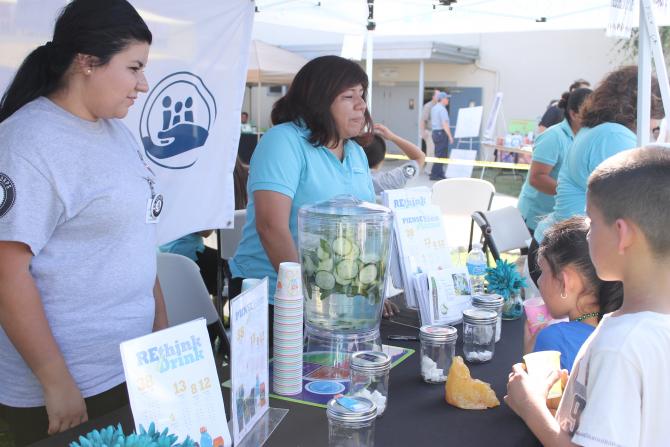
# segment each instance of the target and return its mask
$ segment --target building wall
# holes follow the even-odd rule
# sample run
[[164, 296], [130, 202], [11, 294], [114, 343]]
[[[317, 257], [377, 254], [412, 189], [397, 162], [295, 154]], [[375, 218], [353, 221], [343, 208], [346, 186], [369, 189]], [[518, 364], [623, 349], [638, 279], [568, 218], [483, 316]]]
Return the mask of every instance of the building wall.
[[[621, 60], [614, 48], [616, 40], [605, 37], [604, 30], [583, 30], [579, 31], [558, 31], [480, 34], [478, 38], [479, 42], [480, 60], [475, 64], [464, 65], [433, 63], [425, 63], [425, 86], [454, 86], [483, 87], [484, 119], [487, 115], [496, 92], [500, 90], [504, 93], [503, 110], [505, 119], [526, 119], [539, 120], [550, 100], [559, 97], [576, 78], [585, 78], [595, 85], [610, 71], [620, 65]], [[399, 86], [416, 85], [414, 97], [398, 102], [406, 104], [413, 98], [419, 104], [418, 93], [419, 61], [393, 63], [379, 62], [374, 63], [373, 78], [375, 83], [387, 87]], [[268, 96], [263, 92], [263, 111], [260, 126], [267, 127], [270, 108], [275, 97]], [[416, 141], [416, 133], [403, 137]], [[437, 40], [449, 42], [449, 36], [445, 36]], [[255, 93], [251, 110], [255, 108]], [[249, 103], [249, 98], [245, 98], [245, 108]], [[497, 128], [502, 132], [502, 124]]]

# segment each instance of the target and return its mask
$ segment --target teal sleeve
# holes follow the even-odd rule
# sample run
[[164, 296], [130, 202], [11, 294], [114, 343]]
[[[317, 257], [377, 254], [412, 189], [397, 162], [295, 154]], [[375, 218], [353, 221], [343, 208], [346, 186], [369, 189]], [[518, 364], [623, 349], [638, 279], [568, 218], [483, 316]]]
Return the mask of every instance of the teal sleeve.
[[271, 129], [262, 137], [252, 156], [248, 184], [249, 195], [258, 190], [266, 190], [278, 192], [287, 196], [293, 198], [300, 183], [302, 168], [305, 161], [301, 153], [301, 137], [291, 126], [279, 126]]
[[553, 128], [546, 131], [537, 138], [533, 151], [532, 157], [532, 161], [542, 163], [553, 167], [557, 162], [563, 149], [563, 142], [558, 134], [561, 130], [557, 128], [558, 132], [553, 131]]
[[618, 131], [603, 132], [594, 144], [594, 148], [591, 152], [588, 162], [589, 172], [593, 172], [599, 164], [608, 158], [620, 152], [637, 147], [637, 140], [635, 135], [630, 131], [626, 132], [617, 130]]

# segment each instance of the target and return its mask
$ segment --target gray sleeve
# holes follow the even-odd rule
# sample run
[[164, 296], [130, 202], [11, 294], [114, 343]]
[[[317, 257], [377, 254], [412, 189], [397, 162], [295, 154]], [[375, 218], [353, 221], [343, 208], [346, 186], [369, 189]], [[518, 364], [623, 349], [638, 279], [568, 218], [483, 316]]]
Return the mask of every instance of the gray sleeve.
[[410, 160], [402, 165], [388, 171], [373, 173], [373, 184], [375, 189], [375, 193], [378, 194], [385, 190], [399, 189], [404, 187], [407, 182], [418, 175], [419, 171], [419, 166], [417, 162], [413, 160]]
[[23, 157], [4, 148], [0, 153], [0, 164], [2, 171], [0, 175], [0, 202], [5, 202], [0, 208], [0, 240], [22, 242], [29, 246], [33, 254], [37, 255], [47, 243], [64, 214], [64, 206], [50, 180], [31, 163]]

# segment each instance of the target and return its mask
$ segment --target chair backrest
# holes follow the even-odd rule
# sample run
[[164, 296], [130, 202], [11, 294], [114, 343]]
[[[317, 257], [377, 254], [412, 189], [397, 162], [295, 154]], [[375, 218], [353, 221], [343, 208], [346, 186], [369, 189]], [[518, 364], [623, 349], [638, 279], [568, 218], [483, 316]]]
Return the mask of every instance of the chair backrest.
[[440, 207], [442, 214], [447, 215], [464, 215], [469, 216], [474, 212], [480, 210], [486, 210], [490, 209], [491, 202], [496, 191], [493, 184], [485, 180], [470, 178], [450, 178], [438, 181], [432, 186], [432, 202]]
[[472, 214], [473, 219], [481, 229], [485, 239], [490, 248], [494, 259], [499, 259], [500, 253], [516, 249], [527, 248], [531, 236], [519, 211], [516, 207], [509, 206], [504, 208], [488, 211], [478, 211]]
[[181, 255], [169, 253], [157, 253], [157, 272], [164, 298], [167, 312], [169, 326], [184, 323], [203, 316], [209, 325], [220, 321], [219, 317], [213, 304], [196, 263], [187, 257]]
[[233, 257], [241, 239], [244, 226], [246, 223], [246, 209], [235, 210], [233, 228], [219, 230], [219, 234], [221, 247], [221, 259], [229, 259]]

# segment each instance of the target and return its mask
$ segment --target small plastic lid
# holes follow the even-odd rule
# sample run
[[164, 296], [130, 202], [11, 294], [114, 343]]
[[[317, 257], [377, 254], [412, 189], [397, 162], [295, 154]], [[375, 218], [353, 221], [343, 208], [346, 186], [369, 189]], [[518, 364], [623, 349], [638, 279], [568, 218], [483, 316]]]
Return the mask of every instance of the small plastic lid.
[[472, 248], [475, 249], [475, 248], [482, 249], [483, 247], [481, 243], [475, 242], [473, 243], [472, 244]]
[[480, 324], [497, 323], [497, 312], [492, 310], [475, 308], [473, 309], [468, 309], [463, 311], [463, 318], [464, 322], [476, 324]]
[[496, 310], [500, 309], [503, 305], [504, 301], [502, 296], [497, 294], [482, 294], [478, 295], [472, 295], [472, 305], [476, 308], [489, 309]]
[[451, 342], [456, 340], [458, 336], [456, 327], [451, 326], [447, 325], [425, 325], [420, 328], [420, 337], [428, 341]]
[[353, 370], [369, 372], [386, 370], [390, 369], [391, 363], [391, 357], [386, 353], [378, 351], [359, 351], [352, 354], [350, 364], [350, 368]]
[[327, 416], [330, 420], [342, 422], [365, 422], [373, 420], [377, 417], [377, 407], [372, 401], [366, 398], [357, 396], [342, 396], [344, 397], [334, 398], [329, 401], [327, 405]]

